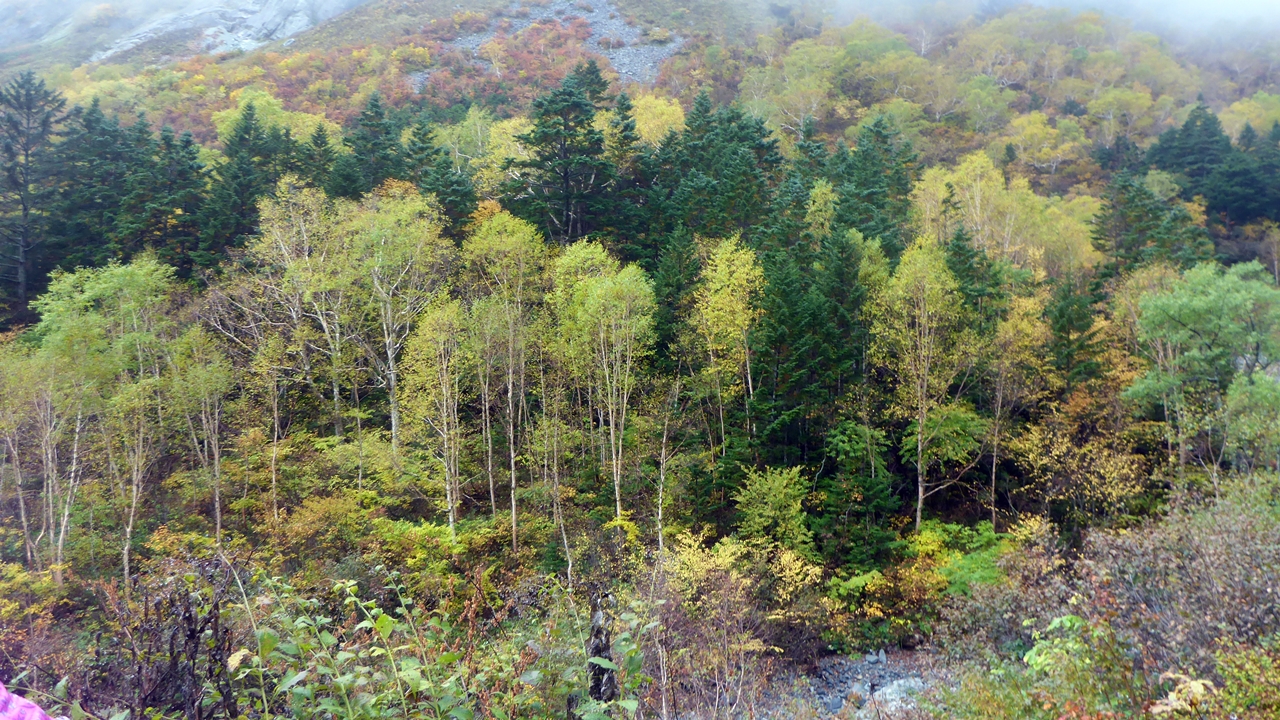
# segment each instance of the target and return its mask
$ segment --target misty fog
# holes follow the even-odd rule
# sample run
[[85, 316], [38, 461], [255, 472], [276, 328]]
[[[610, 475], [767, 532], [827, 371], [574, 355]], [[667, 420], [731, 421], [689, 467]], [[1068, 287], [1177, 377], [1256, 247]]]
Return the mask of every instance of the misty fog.
[[[168, 34], [195, 31], [204, 34], [204, 52], [245, 50], [293, 35], [359, 4], [388, 4], [383, 0], [0, 0], [0, 53], [42, 48], [47, 61], [55, 54], [54, 62], [75, 64], [104, 60]], [[1211, 3], [1188, 0], [1029, 0], [1029, 4], [1100, 12], [1110, 17], [1126, 17], [1135, 29], [1150, 31], [1177, 45], [1214, 51], [1246, 48], [1273, 42], [1280, 27], [1280, 3], [1275, 0], [1233, 0]], [[862, 15], [894, 27], [917, 25], [945, 32], [971, 19], [988, 19], [1027, 2], [1016, 0], [727, 0], [741, 15], [756, 14], [764, 25], [775, 17], [805, 16], [816, 23], [822, 17], [843, 25]], [[648, 0], [632, 0], [623, 4], [641, 8]], [[454, 0], [458, 8], [468, 7], [466, 0]], [[695, 0], [691, 5], [706, 5], [706, 0]], [[420, 11], [431, 13], [425, 2]]]

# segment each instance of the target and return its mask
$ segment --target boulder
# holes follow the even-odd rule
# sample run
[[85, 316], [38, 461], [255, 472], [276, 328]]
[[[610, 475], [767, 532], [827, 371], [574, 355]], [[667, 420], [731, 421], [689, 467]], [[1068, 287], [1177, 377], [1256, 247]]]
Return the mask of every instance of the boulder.
[[916, 697], [926, 688], [922, 679], [915, 677], [909, 677], [894, 682], [874, 692], [865, 705], [861, 707], [855, 716], [856, 720], [890, 720], [916, 708]]

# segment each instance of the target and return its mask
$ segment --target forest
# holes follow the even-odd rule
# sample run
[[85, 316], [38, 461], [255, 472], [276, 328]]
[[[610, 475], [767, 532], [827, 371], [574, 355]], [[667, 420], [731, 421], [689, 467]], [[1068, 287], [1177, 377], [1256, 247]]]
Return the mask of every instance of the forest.
[[[70, 720], [337, 718], [1277, 718], [1280, 709], [1280, 43], [1183, 44], [1097, 13], [1028, 6], [930, 5], [910, 20], [836, 22], [815, 5], [780, 9], [745, 32], [696, 30], [715, 4], [654, 5], [637, 23], [649, 44], [681, 43], [649, 85], [622, 81], [572, 13], [505, 34], [513, 10], [460, 10], [411, 32], [353, 41], [319, 32], [296, 46], [168, 61], [0, 69], [0, 683]], [[816, 669], [852, 666], [917, 677], [919, 694], [879, 708], [881, 682], [819, 691]], [[470, 57], [454, 41], [493, 25], [499, 30]]]

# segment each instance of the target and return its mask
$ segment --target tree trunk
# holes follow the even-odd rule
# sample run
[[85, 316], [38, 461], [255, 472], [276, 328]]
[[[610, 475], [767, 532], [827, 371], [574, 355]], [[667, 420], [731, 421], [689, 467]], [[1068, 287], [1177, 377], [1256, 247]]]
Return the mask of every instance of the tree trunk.
[[489, 377], [486, 371], [481, 385], [482, 399], [482, 418], [486, 447], [486, 468], [491, 506], [491, 514], [496, 523], [496, 495], [494, 475], [494, 460], [491, 411], [491, 398]]
[[997, 530], [996, 524], [997, 522], [996, 500], [997, 490], [997, 475], [999, 440], [998, 420], [997, 425], [993, 439], [993, 444], [991, 470], [990, 485], [991, 515], [992, 526], [993, 532]]
[[64, 574], [63, 570], [65, 542], [69, 531], [71, 516], [79, 483], [80, 465], [80, 440], [83, 433], [83, 412], [78, 410], [76, 418], [75, 432], [73, 436], [71, 466], [68, 473], [66, 491], [63, 500], [62, 514], [55, 547], [54, 564], [54, 583], [61, 588], [64, 582]]
[[273, 433], [270, 465], [273, 529], [279, 522], [278, 483], [278, 466], [279, 444], [281, 437], [281, 430], [279, 400], [279, 388], [275, 378], [272, 377], [272, 425]]
[[19, 455], [16, 444], [11, 436], [5, 439], [8, 446], [15, 477], [15, 494], [18, 501], [20, 520], [22, 526], [24, 545], [28, 568], [34, 570], [38, 569], [36, 565], [36, 556], [30, 532], [29, 520], [26, 511], [25, 499], [23, 493], [23, 479]]
[[517, 475], [516, 464], [517, 446], [515, 430], [514, 363], [514, 359], [510, 354], [508, 359], [507, 388], [507, 425], [510, 484], [511, 539], [513, 553], [518, 551], [517, 500], [516, 496], [517, 486]]
[[917, 487], [918, 491], [915, 518], [915, 528], [918, 533], [922, 523], [922, 511], [925, 498], [925, 482], [926, 484], [924, 449], [925, 445], [924, 440], [926, 414], [922, 404], [917, 419]]

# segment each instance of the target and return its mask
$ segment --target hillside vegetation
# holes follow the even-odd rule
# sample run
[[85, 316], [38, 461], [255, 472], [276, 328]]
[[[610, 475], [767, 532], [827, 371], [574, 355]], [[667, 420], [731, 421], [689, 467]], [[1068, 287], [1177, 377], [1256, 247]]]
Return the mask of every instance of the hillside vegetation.
[[[886, 648], [923, 666], [923, 696], [893, 706], [900, 718], [1275, 717], [1280, 710], [1280, 367], [1280, 45], [1238, 42], [1216, 51], [1178, 47], [1113, 17], [1031, 6], [977, 14], [962, 6], [928, 6], [913, 21], [837, 23], [808, 6], [717, 15], [719, 4], [624, 3], [461, 8], [431, 21], [377, 0], [272, 50], [144, 64], [111, 63], [17, 72], [0, 87], [0, 279], [0, 681], [73, 718], [701, 718], [853, 716], [863, 691], [831, 698], [804, 689], [809, 669]], [[607, 58], [624, 46], [663, 61], [652, 85], [621, 81]]]

